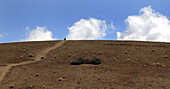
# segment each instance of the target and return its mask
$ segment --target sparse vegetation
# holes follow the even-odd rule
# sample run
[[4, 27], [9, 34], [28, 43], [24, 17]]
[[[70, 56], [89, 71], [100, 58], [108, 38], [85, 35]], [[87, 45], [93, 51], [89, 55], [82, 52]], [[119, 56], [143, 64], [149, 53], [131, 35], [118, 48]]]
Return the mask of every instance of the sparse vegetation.
[[92, 61], [91, 59], [90, 64], [96, 64], [94, 65], [101, 64], [101, 62], [99, 58], [94, 57], [93, 59], [92, 57]]
[[92, 64], [96, 65], [101, 64], [101, 62], [99, 58], [93, 57], [91, 60], [83, 58], [84, 57], [80, 57], [80, 58], [75, 59], [69, 64], [74, 65], [87, 64]]
[[75, 59], [69, 64], [74, 65], [79, 65], [84, 63], [85, 59], [81, 57], [76, 59]]
[[91, 63], [89, 59], [85, 59], [84, 62], [84, 64], [90, 64]]

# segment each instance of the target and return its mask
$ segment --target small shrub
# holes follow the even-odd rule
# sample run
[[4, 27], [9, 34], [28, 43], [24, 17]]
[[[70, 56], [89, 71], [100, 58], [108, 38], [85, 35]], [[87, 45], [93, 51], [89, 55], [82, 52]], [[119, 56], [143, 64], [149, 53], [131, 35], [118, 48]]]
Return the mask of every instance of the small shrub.
[[100, 59], [94, 57], [94, 58], [91, 59], [93, 60], [86, 59], [82, 57], [75, 59], [69, 64], [74, 65], [87, 64], [95, 64], [96, 65], [101, 64], [101, 63]]
[[75, 59], [69, 64], [74, 65], [79, 65], [84, 63], [84, 58], [80, 58], [82, 57]]
[[96, 57], [92, 58], [92, 61], [91, 59], [90, 64], [96, 64], [94, 65], [101, 64], [101, 62], [99, 58], [94, 58]]
[[84, 64], [90, 64], [92, 62], [88, 59], [85, 59], [84, 62]]

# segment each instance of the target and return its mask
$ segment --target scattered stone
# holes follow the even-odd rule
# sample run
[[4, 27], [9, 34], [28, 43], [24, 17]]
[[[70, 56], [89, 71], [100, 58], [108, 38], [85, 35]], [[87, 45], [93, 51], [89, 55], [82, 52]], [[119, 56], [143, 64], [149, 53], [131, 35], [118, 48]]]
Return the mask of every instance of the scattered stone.
[[153, 49], [150, 51], [154, 52], [154, 49]]
[[136, 55], [136, 58], [139, 58], [139, 55]]
[[26, 52], [25, 48], [23, 51], [24, 52]]
[[139, 61], [139, 56], [137, 55], [135, 59], [135, 60]]
[[117, 55], [113, 54], [114, 57], [117, 57], [115, 56]]
[[19, 52], [22, 52], [22, 49], [19, 49]]
[[62, 77], [57, 80], [60, 81], [64, 80]]
[[130, 61], [132, 59], [128, 58], [127, 61]]
[[44, 57], [41, 57], [41, 59], [44, 59]]
[[164, 67], [166, 66], [160, 63], [154, 63], [151, 65], [156, 66]]
[[160, 63], [156, 63], [156, 66], [161, 66], [161, 64]]
[[127, 54], [127, 51], [125, 51], [125, 54]]
[[29, 57], [33, 57], [33, 55], [31, 54], [29, 54]]
[[12, 86], [11, 84], [10, 89], [14, 88], [13, 84]]
[[[78, 81], [77, 84], [80, 84], [80, 81]], [[80, 87], [79, 89], [81, 89]]]
[[117, 59], [119, 59], [119, 56], [117, 56]]
[[162, 67], [165, 67], [165, 65], [162, 65]]
[[52, 53], [56, 52], [54, 51], [53, 49]]
[[128, 55], [128, 58], [130, 58], [130, 55]]
[[87, 52], [84, 54], [88, 55], [88, 52]]
[[68, 57], [71, 57], [71, 54], [69, 54]]
[[21, 59], [24, 57], [21, 55], [20, 58]]
[[67, 77], [62, 77], [64, 79]]
[[146, 65], [145, 63], [144, 67], [148, 66]]
[[164, 58], [168, 58], [168, 56], [166, 55], [164, 55]]
[[46, 86], [42, 86], [42, 88], [46, 88]]
[[100, 78], [99, 76], [98, 80], [102, 79]]
[[156, 66], [160, 66], [162, 64], [158, 63], [154, 63], [151, 65]]
[[157, 65], [155, 64], [157, 63], [152, 63], [153, 66]]
[[78, 52], [77, 48], [76, 51], [77, 52]]
[[32, 58], [29, 60], [33, 61], [36, 59]]
[[32, 89], [33, 85], [30, 85], [29, 88]]
[[40, 75], [36, 74], [35, 77], [38, 77]]
[[54, 57], [55, 58], [57, 58], [56, 54]]
[[139, 61], [139, 58], [135, 58], [136, 61]]
[[152, 86], [150, 83], [148, 86]]
[[27, 80], [27, 78], [24, 78], [24, 80]]

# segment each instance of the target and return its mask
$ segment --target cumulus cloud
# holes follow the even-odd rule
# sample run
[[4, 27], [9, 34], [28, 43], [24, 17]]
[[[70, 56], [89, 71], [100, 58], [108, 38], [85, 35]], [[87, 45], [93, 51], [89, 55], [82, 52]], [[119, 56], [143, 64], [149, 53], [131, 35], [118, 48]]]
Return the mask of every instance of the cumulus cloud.
[[169, 42], [170, 40], [170, 21], [167, 17], [163, 15], [158, 12], [156, 12], [150, 7], [152, 6], [150, 6], [142, 8], [139, 12], [139, 15], [136, 15], [130, 16], [124, 21], [127, 23], [127, 27], [125, 31], [123, 32], [117, 32], [117, 39], [120, 40], [132, 40], [149, 41], [156, 41]]
[[[45, 27], [43, 27], [37, 26], [36, 29], [31, 29], [33, 30], [29, 31], [28, 35], [30, 35], [25, 39], [22, 41], [41, 41], [50, 40], [54, 40], [56, 39], [52, 38], [53, 35], [51, 31], [50, 31]], [[26, 30], [30, 30], [30, 28], [28, 27], [26, 27]]]
[[[73, 26], [69, 27], [68, 26], [69, 32], [68, 36], [67, 34], [67, 39], [72, 40], [89, 40], [100, 39], [106, 36], [106, 31], [108, 28], [107, 23], [106, 25], [106, 21], [99, 20], [94, 18], [91, 18], [87, 19], [81, 19], [81, 20], [74, 23]], [[112, 28], [114, 27], [112, 23], [109, 27]]]

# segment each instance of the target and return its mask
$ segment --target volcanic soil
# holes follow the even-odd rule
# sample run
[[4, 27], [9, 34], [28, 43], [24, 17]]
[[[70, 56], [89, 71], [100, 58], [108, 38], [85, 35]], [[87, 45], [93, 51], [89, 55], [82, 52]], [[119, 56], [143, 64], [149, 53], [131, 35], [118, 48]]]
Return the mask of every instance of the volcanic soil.
[[[78, 41], [56, 41], [34, 42], [8, 43], [0, 44], [0, 89], [170, 89], [170, 43], [152, 42], [128, 41], [124, 41], [88, 40]], [[83, 57], [89, 59], [96, 57], [101, 60], [101, 64], [97, 65], [86, 64], [78, 65], [70, 65], [71, 61], [79, 57]]]

